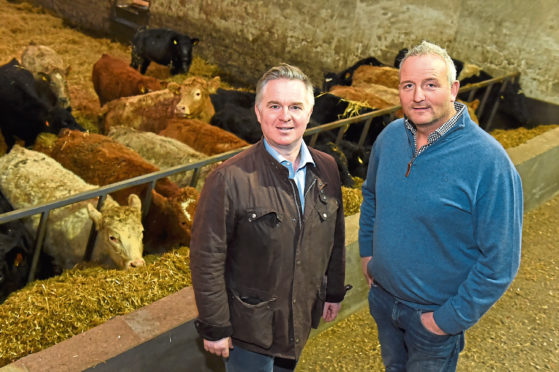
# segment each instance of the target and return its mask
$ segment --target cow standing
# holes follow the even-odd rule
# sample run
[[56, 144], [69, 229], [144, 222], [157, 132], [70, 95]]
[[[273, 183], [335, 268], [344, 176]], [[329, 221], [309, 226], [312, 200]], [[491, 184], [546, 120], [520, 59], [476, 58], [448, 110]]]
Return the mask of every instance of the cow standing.
[[140, 66], [140, 72], [144, 75], [149, 65], [153, 61], [159, 64], [169, 66], [172, 76], [181, 73], [185, 74], [189, 71], [192, 61], [192, 49], [199, 41], [199, 39], [190, 37], [172, 30], [162, 28], [152, 29], [140, 28], [133, 37], [132, 44], [131, 67], [137, 70]]
[[94, 64], [92, 72], [92, 80], [94, 89], [98, 96], [101, 106], [107, 102], [121, 97], [125, 97], [143, 94], [162, 89], [161, 82], [155, 78], [149, 76], [145, 76], [131, 67], [124, 61], [104, 53], [101, 58]]

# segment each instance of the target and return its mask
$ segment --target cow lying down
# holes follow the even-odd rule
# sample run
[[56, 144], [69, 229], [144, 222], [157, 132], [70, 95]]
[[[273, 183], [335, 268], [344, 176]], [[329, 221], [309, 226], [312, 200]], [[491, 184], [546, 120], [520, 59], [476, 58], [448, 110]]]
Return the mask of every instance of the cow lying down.
[[[44, 246], [45, 252], [53, 257], [55, 265], [64, 268], [71, 268], [83, 258], [92, 224], [93, 222], [98, 232], [91, 260], [110, 267], [129, 268], [144, 265], [142, 240], [143, 232], [141, 221], [141, 202], [138, 196], [132, 194], [128, 199], [128, 206], [121, 206], [108, 195], [100, 211], [95, 208], [96, 200], [88, 200], [52, 210], [49, 216]], [[39, 205], [98, 187], [88, 184], [75, 174], [64, 168], [56, 161], [44, 154], [15, 145], [11, 151], [0, 158], [0, 189], [15, 209]], [[26, 228], [34, 234], [38, 227], [40, 215], [35, 215], [25, 221]]]

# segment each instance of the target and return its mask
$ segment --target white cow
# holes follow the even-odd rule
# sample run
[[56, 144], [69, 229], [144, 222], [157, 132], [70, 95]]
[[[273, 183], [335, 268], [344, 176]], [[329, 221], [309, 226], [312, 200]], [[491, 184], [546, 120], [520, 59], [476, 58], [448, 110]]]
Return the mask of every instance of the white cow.
[[[129, 206], [121, 206], [108, 195], [100, 211], [95, 209], [96, 199], [88, 200], [52, 210], [49, 215], [44, 248], [46, 253], [53, 257], [55, 265], [64, 268], [70, 268], [82, 260], [93, 221], [98, 232], [94, 248], [92, 260], [99, 263], [120, 268], [130, 268], [146, 264], [142, 257], [143, 247], [142, 243], [143, 231], [141, 220], [141, 201], [137, 195], [131, 194], [128, 200]], [[73, 173], [63, 167], [53, 159], [44, 154], [15, 145], [10, 152], [0, 158], [0, 189], [15, 209], [39, 205], [98, 187], [89, 184]], [[34, 234], [38, 227], [40, 215], [35, 215], [25, 220], [26, 228]]]
[[[108, 136], [114, 140], [130, 148], [138, 153], [146, 160], [161, 169], [165, 169], [180, 165], [196, 162], [207, 158], [208, 156], [177, 140], [150, 132], [142, 131], [124, 126], [115, 126], [109, 130]], [[175, 174], [168, 177], [180, 187], [189, 186], [192, 179], [193, 171], [188, 171]], [[205, 178], [215, 168], [217, 164], [213, 164], [201, 168], [198, 182], [196, 188], [201, 191]]]
[[61, 57], [52, 49], [43, 45], [30, 45], [22, 52], [21, 59], [21, 65], [32, 73], [35, 79], [41, 79], [43, 74], [48, 76], [51, 89], [56, 96], [60, 106], [66, 108], [70, 108], [70, 97], [67, 82], [67, 76], [70, 69], [64, 63]]

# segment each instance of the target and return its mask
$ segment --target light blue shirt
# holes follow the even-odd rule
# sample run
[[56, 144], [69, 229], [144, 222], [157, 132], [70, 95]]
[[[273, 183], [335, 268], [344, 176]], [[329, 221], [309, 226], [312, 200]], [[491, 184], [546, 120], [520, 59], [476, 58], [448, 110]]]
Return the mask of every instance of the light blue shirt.
[[271, 156], [281, 164], [288, 169], [289, 173], [288, 179], [293, 179], [297, 187], [302, 211], [304, 211], [304, 196], [306, 173], [306, 164], [315, 164], [309, 150], [304, 141], [302, 143], [299, 156], [300, 160], [298, 169], [294, 171], [293, 164], [286, 159], [267, 143], [266, 139], [264, 139], [264, 144], [266, 149]]

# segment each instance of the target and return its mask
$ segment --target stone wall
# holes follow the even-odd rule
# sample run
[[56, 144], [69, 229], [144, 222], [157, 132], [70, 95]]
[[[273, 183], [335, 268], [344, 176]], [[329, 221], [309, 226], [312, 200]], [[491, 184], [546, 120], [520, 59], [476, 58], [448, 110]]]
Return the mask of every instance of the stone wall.
[[[339, 71], [362, 58], [373, 56], [390, 65], [399, 49], [411, 46], [426, 39], [446, 47], [453, 57], [479, 65], [494, 76], [518, 70], [521, 74], [521, 85], [527, 96], [559, 105], [559, 70], [555, 66], [559, 56], [559, 8], [555, 0], [535, 0], [531, 2], [520, 0], [434, 0], [430, 1], [356, 0], [325, 0], [321, 1], [281, 0], [272, 2], [260, 0], [150, 0], [150, 27], [170, 27], [202, 40], [194, 51], [209, 62], [219, 66], [228, 79], [252, 85], [267, 68], [282, 61], [299, 65], [312, 77], [315, 84], [320, 84], [323, 71]], [[108, 31], [107, 20], [110, 0], [92, 2], [84, 0], [34, 0], [39, 3], [85, 26]]]
[[96, 31], [102, 33], [108, 33], [110, 29], [110, 12], [114, 0], [99, 0], [95, 1], [87, 0], [33, 0], [29, 2], [40, 5], [66, 20], [72, 25], [78, 26], [84, 29]]

